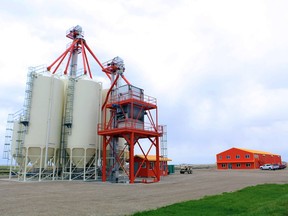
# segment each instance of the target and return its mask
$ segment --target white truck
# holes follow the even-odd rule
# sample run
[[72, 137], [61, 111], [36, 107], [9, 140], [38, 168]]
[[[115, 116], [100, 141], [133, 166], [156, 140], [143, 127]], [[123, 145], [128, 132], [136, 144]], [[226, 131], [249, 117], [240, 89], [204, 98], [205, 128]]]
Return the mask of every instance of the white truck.
[[259, 169], [264, 170], [274, 170], [279, 169], [279, 165], [277, 164], [265, 164], [259, 167], [261, 168]]

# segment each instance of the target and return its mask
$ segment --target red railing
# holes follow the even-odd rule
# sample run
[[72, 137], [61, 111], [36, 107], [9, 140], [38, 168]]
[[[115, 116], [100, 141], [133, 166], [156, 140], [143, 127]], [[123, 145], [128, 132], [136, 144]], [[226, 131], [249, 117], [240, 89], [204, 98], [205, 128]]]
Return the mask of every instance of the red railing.
[[132, 119], [123, 119], [125, 120], [118, 121], [115, 127], [111, 124], [98, 124], [98, 130], [99, 132], [103, 131], [112, 130], [126, 129], [130, 130], [131, 129], [136, 130], [140, 130], [148, 132], [156, 132], [162, 134], [163, 132], [163, 126], [161, 125], [156, 126], [149, 123], [142, 122], [138, 120]]
[[107, 103], [113, 104], [125, 101], [142, 101], [142, 102], [151, 104], [156, 106], [157, 104], [157, 99], [153, 97], [147, 95], [136, 93], [138, 92], [129, 91], [128, 92], [122, 93], [118, 93], [117, 95], [111, 96], [110, 95], [109, 102]]

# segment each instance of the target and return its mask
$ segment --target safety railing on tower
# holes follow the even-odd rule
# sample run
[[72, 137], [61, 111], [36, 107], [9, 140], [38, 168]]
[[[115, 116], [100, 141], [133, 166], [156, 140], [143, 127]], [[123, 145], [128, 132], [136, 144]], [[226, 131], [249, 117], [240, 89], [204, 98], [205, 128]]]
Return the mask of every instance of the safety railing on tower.
[[147, 96], [149, 95], [144, 95], [143, 91], [140, 89], [130, 85], [124, 85], [115, 90], [114, 91], [110, 97], [108, 101], [108, 104], [113, 104], [129, 102], [141, 102], [144, 104], [150, 105], [151, 106], [156, 106], [157, 104], [157, 100], [155, 97]]
[[124, 119], [122, 120], [117, 122], [116, 126], [113, 126], [113, 124], [98, 124], [98, 132], [109, 131], [113, 132], [113, 130], [137, 130], [145, 132], [155, 132], [161, 134], [163, 133], [163, 127], [162, 125], [158, 125], [158, 127], [152, 124], [147, 122], [143, 122], [138, 120], [132, 119]]

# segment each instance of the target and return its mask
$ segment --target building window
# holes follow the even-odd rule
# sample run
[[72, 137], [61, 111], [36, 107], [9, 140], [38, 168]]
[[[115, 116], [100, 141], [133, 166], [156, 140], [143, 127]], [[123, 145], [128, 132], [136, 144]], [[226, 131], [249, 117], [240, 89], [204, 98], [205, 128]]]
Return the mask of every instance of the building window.
[[240, 162], [239, 164], [238, 162], [236, 165], [237, 168], [240, 168], [241, 166]]
[[150, 162], [150, 166], [149, 169], [152, 170], [154, 169], [154, 163], [152, 162]]
[[240, 159], [240, 155], [236, 155], [236, 159]]
[[252, 165], [250, 163], [246, 163], [246, 167], [250, 167]]
[[226, 167], [226, 164], [223, 164], [221, 165], [223, 169], [224, 168]]
[[220, 155], [219, 158], [219, 160], [222, 160], [222, 155]]
[[226, 159], [230, 159], [231, 158], [229, 154], [228, 156], [227, 154]]
[[251, 155], [247, 154], [245, 156], [246, 159], [250, 158], [250, 156]]
[[146, 168], [146, 162], [144, 162], [141, 167], [142, 168]]

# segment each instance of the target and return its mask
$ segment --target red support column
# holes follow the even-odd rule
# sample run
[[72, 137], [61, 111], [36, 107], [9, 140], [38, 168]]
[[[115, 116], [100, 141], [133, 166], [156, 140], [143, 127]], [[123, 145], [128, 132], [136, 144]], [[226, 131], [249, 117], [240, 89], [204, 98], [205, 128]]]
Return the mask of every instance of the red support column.
[[[74, 40], [72, 44], [65, 50], [66, 51], [62, 53], [51, 65], [47, 67], [47, 70], [50, 71], [50, 70], [54, 65], [55, 64], [62, 58], [61, 62], [59, 63], [58, 64], [57, 69], [61, 63], [64, 59], [69, 51], [71, 51], [71, 50], [78, 41], [78, 39], [76, 40]], [[53, 73], [57, 72], [56, 71], [55, 69]]]
[[[88, 62], [86, 62], [85, 54], [85, 50], [83, 40], [81, 40], [81, 46], [82, 58], [84, 70], [84, 74], [86, 75], [87, 73], [86, 64], [88, 64]], [[90, 78], [92, 78], [91, 76]]]
[[87, 49], [98, 64], [102, 69], [104, 69], [103, 65], [101, 63], [92, 51], [87, 44], [85, 40], [84, 43], [84, 44]]
[[158, 169], [160, 169], [159, 165], [160, 167], [159, 158], [159, 137], [156, 137], [156, 172], [157, 176], [156, 174], [157, 181], [160, 181], [160, 170]]
[[135, 178], [134, 171], [134, 133], [132, 132], [130, 136], [130, 141], [129, 145], [130, 143], [129, 158], [129, 179], [131, 184], [134, 183]]
[[130, 85], [130, 83], [123, 74], [121, 76], [126, 83], [126, 84]]
[[106, 180], [106, 158], [107, 146], [107, 142], [106, 144], [107, 140], [105, 135], [103, 138], [103, 150], [102, 148], [103, 153], [101, 154], [103, 154], [102, 161], [103, 159], [102, 164], [102, 181], [105, 182]]

